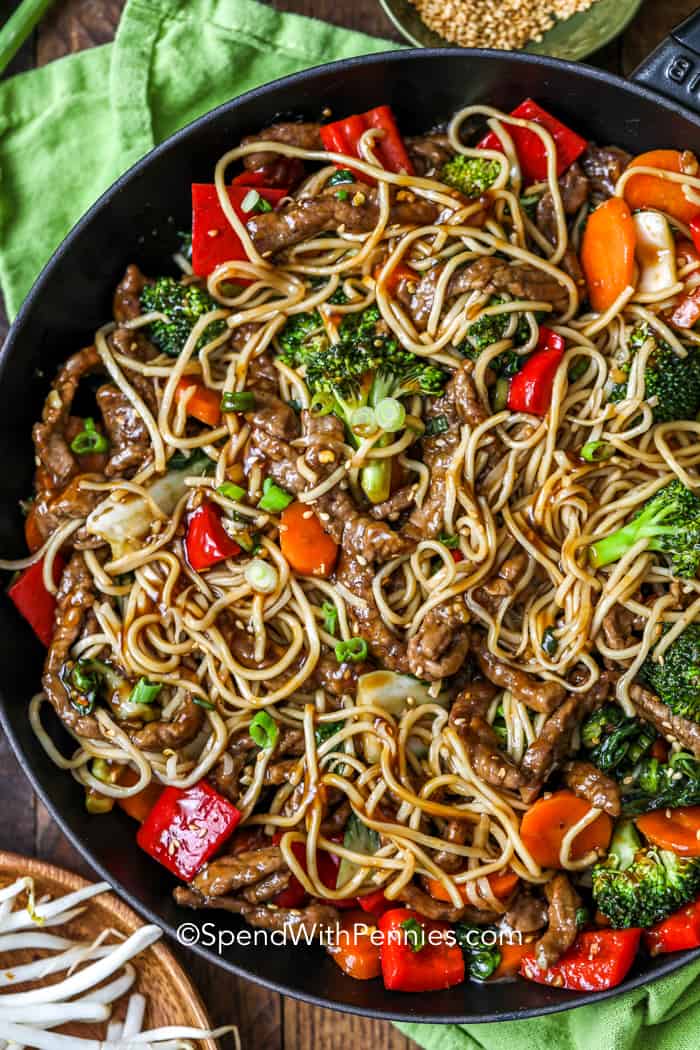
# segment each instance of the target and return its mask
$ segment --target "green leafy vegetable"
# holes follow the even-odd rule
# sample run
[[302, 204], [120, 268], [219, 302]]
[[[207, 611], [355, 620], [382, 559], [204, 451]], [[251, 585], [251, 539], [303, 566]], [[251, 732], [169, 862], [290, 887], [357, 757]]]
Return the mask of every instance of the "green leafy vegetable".
[[663, 702], [669, 706], [674, 713], [692, 721], [700, 722], [700, 623], [691, 623], [665, 651], [662, 660], [655, 661], [651, 652], [647, 657], [639, 671], [639, 678], [655, 692]]
[[[635, 328], [629, 339], [629, 357], [618, 365], [618, 369], [628, 377], [635, 356], [648, 339], [652, 339], [654, 347], [647, 360], [644, 373], [644, 396], [646, 400], [656, 398], [653, 408], [653, 422], [670, 422], [678, 420], [694, 419], [700, 409], [700, 353], [694, 348], [690, 348], [685, 358], [680, 358], [667, 343], [656, 336], [648, 324], [644, 322]], [[609, 400], [615, 402], [625, 399], [627, 395], [627, 381], [613, 383], [608, 392]]]

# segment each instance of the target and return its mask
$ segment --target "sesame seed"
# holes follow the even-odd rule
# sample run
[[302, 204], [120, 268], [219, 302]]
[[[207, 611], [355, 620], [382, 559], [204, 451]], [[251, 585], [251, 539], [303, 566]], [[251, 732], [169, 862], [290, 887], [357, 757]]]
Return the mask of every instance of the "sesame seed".
[[318, 455], [318, 459], [320, 463], [327, 464], [333, 463], [335, 460], [335, 455], [332, 450], [328, 449], [323, 449]]
[[368, 563], [366, 558], [365, 557], [361, 555], [357, 555], [357, 559], [356, 559], [361, 566], [367, 566]]
[[590, 8], [596, 0], [530, 0], [526, 3], [521, 0], [410, 0], [425, 24], [447, 40], [465, 47], [480, 47], [510, 50], [521, 48], [530, 41], [540, 41], [543, 34], [553, 27], [557, 21], [563, 21]]
[[307, 519], [307, 520], [313, 517], [313, 511], [309, 510], [308, 510], [302, 513], [302, 515], [303, 519]]
[[366, 195], [360, 191], [359, 191], [354, 194], [351, 204], [355, 207], [363, 206], [366, 202]]
[[209, 230], [208, 229], [207, 234], [210, 238], [214, 238], [218, 236], [220, 232], [217, 228], [213, 228]]

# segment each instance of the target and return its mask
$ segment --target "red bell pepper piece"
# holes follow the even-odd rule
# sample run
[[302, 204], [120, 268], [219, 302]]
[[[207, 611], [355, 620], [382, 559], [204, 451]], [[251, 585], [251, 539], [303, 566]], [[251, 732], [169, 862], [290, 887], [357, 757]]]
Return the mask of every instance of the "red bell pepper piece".
[[542, 324], [539, 328], [539, 334], [537, 346], [537, 350], [559, 350], [563, 352], [565, 345], [564, 338]]
[[460, 549], [450, 549], [450, 553], [454, 563], [458, 564], [464, 561], [464, 555]]
[[[247, 256], [239, 236], [232, 228], [221, 207], [215, 185], [194, 183], [192, 187], [192, 268], [198, 276], [207, 276], [221, 263], [236, 260], [245, 260]], [[250, 183], [244, 184], [235, 183], [227, 188], [229, 199], [239, 219], [244, 223], [255, 213], [243, 212], [242, 203], [251, 189]], [[270, 189], [262, 187], [256, 191], [274, 208], [287, 193], [285, 189]], [[236, 283], [242, 285], [250, 284], [249, 280], [237, 279]]]
[[655, 955], [700, 947], [700, 898], [697, 899], [643, 932], [643, 940], [651, 955]]
[[[317, 867], [320, 881], [330, 889], [335, 889], [337, 884], [337, 876], [340, 864], [340, 859], [324, 850], [317, 850]], [[273, 898], [273, 902], [277, 907], [286, 908], [298, 908], [305, 900], [308, 895], [299, 881], [293, 873], [287, 887]], [[296, 841], [291, 846], [292, 852], [303, 870], [307, 873], [306, 848], [304, 842]], [[340, 910], [357, 907], [356, 898], [336, 899], [327, 901]], [[276, 832], [273, 837], [273, 844], [279, 844], [284, 832]]]
[[375, 916], [379, 917], [389, 910], [394, 908], [394, 902], [387, 900], [382, 889], [380, 889], [371, 893], [358, 897], [357, 902], [362, 910]]
[[575, 991], [602, 991], [616, 986], [623, 980], [633, 963], [640, 939], [641, 929], [635, 928], [620, 930], [592, 930], [580, 932], [574, 944], [560, 959], [557, 963], [545, 970], [539, 969], [533, 952], [526, 954], [522, 959], [519, 972], [524, 977], [535, 982]]
[[184, 881], [189, 881], [232, 834], [242, 816], [236, 807], [218, 793], [204, 780], [186, 789], [166, 787], [137, 832], [137, 841], [140, 847], [170, 871]]
[[694, 246], [697, 251], [700, 252], [700, 211], [697, 216], [690, 221], [689, 226]]
[[[465, 964], [461, 949], [456, 943], [452, 929], [449, 923], [427, 919], [415, 912], [403, 907], [385, 912], [379, 920], [378, 925], [383, 937], [381, 948], [382, 973], [385, 986], [389, 990], [407, 992], [424, 992], [449, 988], [462, 982], [465, 976]], [[423, 946], [418, 951], [407, 935], [408, 931], [402, 924], [407, 922], [416, 923], [422, 927], [424, 940]]]
[[670, 319], [672, 324], [681, 328], [693, 328], [700, 318], [700, 287], [698, 287], [683, 297], [673, 310]]
[[[8, 590], [8, 594], [18, 610], [30, 625], [41, 642], [48, 648], [53, 636], [56, 599], [45, 587], [43, 581], [43, 569], [44, 559], [42, 558], [25, 569]], [[65, 564], [61, 556], [57, 554], [54, 559], [53, 566], [54, 584], [59, 583]]]
[[[375, 155], [386, 170], [395, 173], [414, 174], [414, 169], [390, 107], [385, 105], [375, 108], [363, 114], [355, 115], [333, 123], [322, 126], [320, 130], [322, 141], [326, 151], [340, 153], [349, 157], [360, 157], [358, 146], [362, 133], [372, 128], [384, 130], [384, 135], [376, 139], [374, 145]], [[365, 175], [358, 175], [364, 182], [369, 181]]]
[[226, 532], [221, 522], [221, 513], [218, 507], [209, 501], [204, 501], [189, 517], [185, 542], [185, 546], [188, 560], [193, 569], [200, 572], [227, 558], [240, 554], [241, 548]]
[[525, 412], [544, 417], [549, 409], [551, 402], [554, 379], [564, 353], [563, 345], [559, 348], [537, 350], [526, 362], [521, 370], [513, 378], [510, 384], [507, 405], [512, 411]]
[[[557, 175], [561, 176], [581, 154], [587, 148], [588, 142], [541, 107], [529, 97], [512, 111], [511, 116], [537, 123], [551, 133], [556, 145], [557, 159]], [[540, 137], [529, 129], [507, 124], [506, 129], [510, 135], [514, 144], [525, 184], [547, 179], [547, 156], [545, 148]], [[494, 132], [490, 132], [478, 143], [477, 148], [503, 151], [499, 138]]]

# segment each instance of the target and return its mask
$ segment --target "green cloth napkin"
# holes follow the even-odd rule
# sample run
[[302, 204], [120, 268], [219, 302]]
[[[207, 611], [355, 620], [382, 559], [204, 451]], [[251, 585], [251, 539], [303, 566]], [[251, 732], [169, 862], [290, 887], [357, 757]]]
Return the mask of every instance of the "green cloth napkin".
[[[117, 177], [158, 142], [209, 109], [261, 83], [330, 60], [383, 50], [396, 45], [298, 16], [279, 13], [252, 0], [128, 0], [115, 43], [75, 55], [0, 83], [0, 281], [10, 316], [14, 316], [41, 267], [78, 218]], [[457, 1026], [403, 1024], [398, 1027], [427, 1050], [578, 1050], [696, 1050], [700, 1025], [700, 962], [670, 977], [614, 1000], [543, 1018], [512, 1023]], [[508, 985], [502, 987], [504, 1008], [508, 1003]], [[467, 1009], [472, 988], [466, 985], [464, 995]]]

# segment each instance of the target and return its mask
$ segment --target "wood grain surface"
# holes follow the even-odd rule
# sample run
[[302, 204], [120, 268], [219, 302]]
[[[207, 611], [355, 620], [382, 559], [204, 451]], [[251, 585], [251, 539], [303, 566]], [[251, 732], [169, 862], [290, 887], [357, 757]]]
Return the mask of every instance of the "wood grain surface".
[[[248, 982], [239, 981], [189, 953], [179, 951], [188, 973], [196, 984], [215, 1024], [235, 1021], [239, 1025], [243, 1047], [258, 1050], [341, 1050], [358, 1046], [376, 1050], [415, 1050], [415, 1044], [401, 1036], [389, 1023], [370, 1020], [312, 1007], [273, 994]], [[42, 857], [90, 877], [90, 869], [56, 828], [41, 805], [31, 795], [27, 783], [5, 741], [0, 738], [0, 799], [11, 820], [0, 823], [0, 847]], [[113, 38], [125, 0], [56, 0], [55, 6], [13, 62], [7, 74], [19, 72], [72, 52], [100, 44]], [[640, 14], [622, 37], [588, 60], [595, 65], [628, 75], [671, 29], [697, 8], [697, 0], [646, 0]], [[376, 0], [271, 0], [277, 9], [312, 15], [337, 24], [394, 39], [399, 38]], [[0, 0], [0, 24], [17, 4], [17, 0]], [[5, 332], [0, 303], [0, 342]]]

